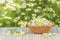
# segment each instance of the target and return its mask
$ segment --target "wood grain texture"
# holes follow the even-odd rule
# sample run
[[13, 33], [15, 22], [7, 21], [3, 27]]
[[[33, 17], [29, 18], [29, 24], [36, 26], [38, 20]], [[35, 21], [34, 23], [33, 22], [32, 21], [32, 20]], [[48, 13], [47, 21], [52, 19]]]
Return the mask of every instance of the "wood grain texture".
[[29, 28], [24, 28], [24, 30], [26, 33], [26, 35], [22, 37], [20, 36], [16, 37], [18, 36], [11, 35], [7, 35], [6, 32], [11, 29], [19, 31], [22, 30], [18, 27], [15, 27], [11, 28], [0, 28], [0, 40], [60, 40], [60, 28], [53, 27], [48, 33], [53, 33], [53, 32], [58, 34], [53, 37], [44, 38], [42, 35], [43, 34], [35, 34], [28, 29]]

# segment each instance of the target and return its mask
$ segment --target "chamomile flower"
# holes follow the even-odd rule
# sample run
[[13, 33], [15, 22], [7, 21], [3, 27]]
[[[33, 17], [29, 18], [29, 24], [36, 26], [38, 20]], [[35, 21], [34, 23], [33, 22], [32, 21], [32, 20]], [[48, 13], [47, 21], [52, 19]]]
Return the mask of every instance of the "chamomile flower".
[[60, 21], [57, 22], [60, 23]]
[[25, 15], [24, 11], [23, 13], [22, 11], [21, 15]]
[[51, 33], [51, 37], [53, 37], [58, 34], [54, 33]]
[[14, 3], [14, 1], [12, 0], [5, 0], [9, 3]]
[[25, 34], [26, 33], [22, 31], [19, 35], [20, 36], [24, 36]]
[[8, 9], [12, 10], [16, 10], [17, 9], [13, 6], [15, 5], [12, 5], [8, 3], [7, 3], [5, 7], [3, 7], [4, 10]]
[[6, 3], [6, 8], [10, 8], [11, 7], [9, 3]]
[[37, 14], [32, 14], [32, 16], [37, 16]]
[[50, 12], [54, 10], [52, 8], [48, 8], [48, 9]]
[[38, 9], [34, 9], [35, 14], [36, 13], [40, 11]]
[[28, 22], [20, 20], [21, 21], [17, 23], [21, 25], [21, 27], [27, 26], [26, 25], [26, 23]]
[[49, 3], [51, 0], [48, 0]]
[[28, 3], [27, 6], [32, 7], [36, 4], [33, 3]]
[[4, 9], [2, 10], [6, 10], [9, 9], [5, 6], [1, 7]]
[[43, 18], [39, 16], [37, 18], [33, 18], [31, 22], [32, 24], [36, 24], [42, 26], [40, 25], [45, 25], [50, 24], [50, 20], [49, 22], [46, 18]]
[[15, 37], [16, 36], [18, 36], [20, 35], [16, 32], [14, 32]]
[[17, 9], [13, 6], [11, 6], [10, 8], [11, 10], [15, 10]]
[[26, 11], [31, 11], [31, 8], [27, 8]]
[[46, 38], [48, 38], [48, 34], [47, 33], [43, 33], [43, 37]]
[[43, 13], [45, 11], [56, 12], [52, 9], [54, 8], [50, 8], [46, 7], [47, 8], [43, 9]]
[[46, 8], [42, 10], [42, 12], [46, 11]]
[[48, 33], [43, 33], [44, 38], [53, 37], [56, 35], [58, 34], [56, 33], [50, 33], [46, 34]]
[[36, 1], [34, 0], [29, 0], [32, 1]]
[[60, 1], [55, 2], [57, 3], [58, 6], [60, 3]]
[[15, 3], [15, 4], [17, 8], [21, 8], [22, 7], [18, 4], [20, 3]]
[[10, 24], [11, 22], [10, 21], [6, 21], [6, 24]]
[[48, 33], [49, 37], [53, 37], [58, 34], [56, 33], [49, 33], [49, 35]]
[[10, 35], [11, 33], [11, 31], [9, 31], [8, 30], [7, 35]]
[[20, 24], [24, 24], [25, 23], [21, 20], [20, 19]]
[[50, 2], [55, 3], [58, 1], [56, 0], [48, 0], [48, 2], [52, 1]]
[[56, 27], [58, 27], [57, 23], [55, 26]]
[[0, 23], [0, 26], [2, 26], [2, 23]]
[[23, 2], [21, 6], [21, 8], [26, 8], [26, 2]]
[[5, 11], [4, 14], [6, 15], [8, 12], [9, 11]]
[[20, 18], [20, 16], [17, 17], [13, 19], [15, 20], [12, 22], [17, 22]]
[[25, 20], [30, 19], [29, 16], [24, 16], [24, 18]]
[[5, 2], [5, 0], [0, 0], [0, 4], [4, 4]]
[[1, 14], [1, 16], [6, 16], [6, 14]]
[[7, 16], [3, 16], [4, 19], [13, 19], [11, 17]]
[[53, 16], [54, 18], [56, 15], [56, 13], [54, 13]]
[[33, 20], [35, 17], [36, 16], [32, 16]]
[[56, 20], [59, 21], [59, 19]]
[[36, 8], [41, 9], [43, 9], [39, 6]]
[[40, 1], [42, 0], [38, 0]]
[[56, 3], [58, 1], [56, 0], [52, 0], [52, 3]]
[[14, 20], [13, 22], [17, 22], [19, 20], [15, 19]]

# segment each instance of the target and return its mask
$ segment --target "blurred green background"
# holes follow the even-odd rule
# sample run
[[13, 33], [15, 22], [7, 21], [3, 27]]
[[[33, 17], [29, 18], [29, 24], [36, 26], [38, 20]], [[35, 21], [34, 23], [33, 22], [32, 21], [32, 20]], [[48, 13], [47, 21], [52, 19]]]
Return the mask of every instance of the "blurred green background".
[[0, 27], [20, 27], [22, 21], [23, 23], [26, 22], [27, 22], [34, 18], [34, 17], [41, 16], [48, 19], [49, 20], [54, 22], [56, 26], [60, 26], [60, 1], [58, 0], [1, 0], [0, 3]]

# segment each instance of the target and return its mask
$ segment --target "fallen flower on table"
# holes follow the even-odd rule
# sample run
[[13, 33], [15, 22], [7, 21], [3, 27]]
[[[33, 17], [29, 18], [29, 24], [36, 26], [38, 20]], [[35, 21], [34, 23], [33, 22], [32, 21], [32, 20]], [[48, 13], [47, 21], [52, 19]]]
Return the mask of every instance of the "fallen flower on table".
[[58, 33], [51, 33], [51, 37], [53, 37]]
[[15, 37], [16, 36], [18, 36], [20, 35], [16, 32], [14, 32]]
[[25, 32], [22, 32], [18, 35], [20, 36], [24, 36], [25, 34]]
[[50, 37], [54, 37], [57, 33], [43, 33], [43, 37], [46, 38]]
[[10, 35], [11, 33], [11, 31], [9, 31], [8, 30], [7, 35]]
[[43, 37], [46, 38], [48, 38], [48, 34], [47, 33], [43, 33]]
[[[16, 36], [24, 36], [25, 35], [25, 32], [24, 31], [19, 32], [19, 31], [15, 31], [13, 30], [11, 31], [9, 30], [9, 31], [7, 31], [7, 35], [10, 35], [12, 34]], [[13, 32], [12, 32], [13, 31]]]
[[15, 32], [14, 33], [15, 36], [24, 36], [25, 35], [25, 31], [24, 33], [23, 31], [19, 33]]

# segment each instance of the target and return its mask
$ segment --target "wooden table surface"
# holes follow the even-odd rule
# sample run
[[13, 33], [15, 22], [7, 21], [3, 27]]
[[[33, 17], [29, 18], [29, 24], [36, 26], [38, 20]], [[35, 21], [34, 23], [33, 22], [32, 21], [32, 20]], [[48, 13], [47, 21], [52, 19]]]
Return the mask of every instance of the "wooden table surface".
[[26, 33], [26, 35], [22, 37], [20, 36], [8, 35], [5, 33], [10, 29], [15, 29], [19, 31], [21, 29], [18, 27], [6, 28], [2, 28], [1, 26], [0, 31], [0, 40], [60, 40], [60, 27], [56, 28], [58, 27], [54, 27], [47, 33], [53, 33], [51, 32], [56, 33], [58, 34], [53, 37], [44, 38], [42, 35], [43, 34], [35, 34], [33, 33], [27, 28], [24, 29]]

